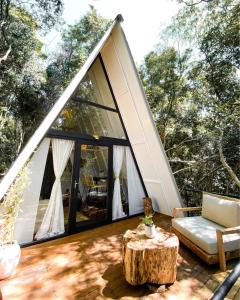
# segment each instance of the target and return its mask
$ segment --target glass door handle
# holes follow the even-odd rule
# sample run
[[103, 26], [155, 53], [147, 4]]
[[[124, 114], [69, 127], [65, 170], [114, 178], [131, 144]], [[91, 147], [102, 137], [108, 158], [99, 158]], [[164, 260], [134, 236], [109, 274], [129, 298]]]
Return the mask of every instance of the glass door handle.
[[77, 180], [75, 180], [74, 185], [75, 190], [78, 185], [79, 184]]

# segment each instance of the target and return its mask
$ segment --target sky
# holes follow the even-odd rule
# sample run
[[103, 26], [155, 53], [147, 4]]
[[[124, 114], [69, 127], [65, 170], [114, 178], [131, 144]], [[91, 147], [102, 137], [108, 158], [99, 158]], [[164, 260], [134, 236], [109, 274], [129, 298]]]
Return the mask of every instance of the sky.
[[[159, 41], [159, 36], [160, 30], [170, 23], [172, 16], [176, 14], [180, 6], [175, 0], [64, 0], [64, 7], [63, 18], [66, 23], [70, 25], [74, 23], [89, 10], [89, 5], [93, 5], [102, 16], [107, 18], [114, 19], [117, 14], [122, 14], [124, 21], [122, 25], [128, 41], [131, 51], [136, 62], [140, 64], [145, 55], [150, 52]], [[60, 32], [53, 30], [43, 39], [44, 45], [45, 43], [44, 49], [47, 53], [54, 52], [57, 44], [60, 40]]]

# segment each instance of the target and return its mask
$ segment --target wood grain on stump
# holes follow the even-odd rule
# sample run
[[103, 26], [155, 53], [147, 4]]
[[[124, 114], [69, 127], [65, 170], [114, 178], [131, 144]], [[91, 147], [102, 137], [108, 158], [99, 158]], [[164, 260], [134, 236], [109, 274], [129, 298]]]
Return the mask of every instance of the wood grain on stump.
[[147, 197], [145, 197], [143, 198], [144, 204], [144, 212], [145, 216], [153, 214], [154, 212], [152, 205], [152, 201], [151, 198]]
[[124, 234], [122, 247], [123, 261], [123, 271], [127, 282], [133, 285], [140, 285], [145, 283], [164, 284], [173, 283], [176, 279], [177, 258], [179, 243], [177, 236], [175, 234], [169, 233], [157, 227], [156, 230], [156, 237], [151, 239], [145, 236], [144, 225], [140, 224], [135, 230], [129, 230]]

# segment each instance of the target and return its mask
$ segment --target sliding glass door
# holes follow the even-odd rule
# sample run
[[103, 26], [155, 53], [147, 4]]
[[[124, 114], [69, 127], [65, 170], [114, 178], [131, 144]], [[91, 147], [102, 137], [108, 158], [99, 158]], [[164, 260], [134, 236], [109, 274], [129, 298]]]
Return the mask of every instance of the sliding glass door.
[[55, 134], [44, 139], [32, 158], [29, 166], [31, 173], [30, 186], [24, 193], [25, 201], [21, 203], [21, 210], [16, 222], [15, 237], [20, 243], [27, 243], [56, 237], [65, 234], [79, 231], [124, 218], [130, 215], [141, 213], [143, 209], [142, 201], [140, 201], [145, 195], [136, 165], [129, 146], [123, 144], [125, 142], [108, 138], [100, 140], [91, 138], [71, 137], [64, 135], [60, 137]]
[[76, 168], [76, 176], [74, 180], [76, 210], [76, 228], [83, 227], [104, 222], [108, 220], [108, 187], [109, 177], [108, 160], [109, 154], [108, 147], [95, 145], [81, 144], [79, 145], [80, 161], [78, 158]]
[[74, 167], [72, 182], [69, 222], [69, 228], [70, 232], [77, 231], [82, 228], [91, 227], [105, 223], [109, 221], [111, 216], [111, 207], [110, 203], [111, 195], [111, 151], [109, 150], [110, 146], [99, 145], [98, 143], [92, 144], [88, 144], [77, 140], [75, 148]]
[[36, 213], [32, 223], [35, 224], [31, 234], [33, 240], [40, 240], [54, 237], [66, 233], [76, 232], [84, 228], [97, 226], [111, 221], [111, 217], [112, 183], [113, 179], [112, 168], [112, 146], [102, 145], [97, 141], [81, 141], [79, 138], [68, 140], [66, 136], [61, 138], [49, 138], [46, 153], [46, 164], [39, 193], [40, 195]]
[[72, 184], [69, 220], [69, 226], [70, 232], [78, 231], [84, 228], [95, 226], [124, 218], [130, 215], [141, 213], [143, 210], [143, 204], [142, 199], [145, 195], [139, 175], [131, 152], [130, 147], [121, 145], [114, 145], [114, 143], [102, 144], [98, 141], [88, 143], [81, 141], [76, 141]]

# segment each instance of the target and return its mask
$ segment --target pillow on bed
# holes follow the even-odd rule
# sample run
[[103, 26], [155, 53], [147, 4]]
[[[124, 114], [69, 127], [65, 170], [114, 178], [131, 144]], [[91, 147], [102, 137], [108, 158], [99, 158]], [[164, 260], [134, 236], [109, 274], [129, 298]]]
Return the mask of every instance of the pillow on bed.
[[202, 210], [202, 217], [203, 217], [223, 226], [227, 227], [231, 227], [240, 226], [240, 200], [238, 199], [212, 194], [206, 193], [204, 191], [203, 195]]

